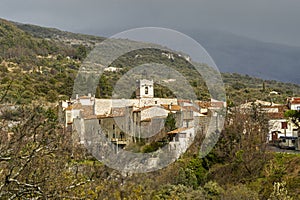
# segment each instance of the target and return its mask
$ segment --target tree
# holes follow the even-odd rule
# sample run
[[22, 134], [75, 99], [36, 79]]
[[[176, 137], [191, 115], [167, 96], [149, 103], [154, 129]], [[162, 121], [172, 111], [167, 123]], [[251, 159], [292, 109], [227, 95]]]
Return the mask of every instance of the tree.
[[300, 112], [295, 110], [287, 110], [284, 114], [284, 116], [290, 119], [292, 123], [296, 125], [298, 128], [299, 130], [300, 126]]
[[100, 98], [101, 96], [101, 92], [99, 86], [97, 86], [95, 96], [96, 98]]
[[8, 127], [7, 124], [18, 124], [9, 129], [1, 129], [0, 136], [0, 199], [12, 199], [25, 198], [34, 199], [41, 198], [45, 199], [50, 198], [65, 198], [73, 193], [79, 187], [91, 181], [91, 177], [86, 177], [81, 174], [74, 173], [69, 169], [73, 166], [69, 164], [71, 159], [72, 145], [71, 136], [63, 133], [63, 129], [57, 124], [55, 112], [50, 109], [46, 110], [41, 107], [35, 107], [32, 109], [28, 107], [20, 107], [18, 111], [18, 117], [13, 121], [1, 120], [1, 127]]
[[[266, 152], [266, 135], [268, 132], [268, 118], [258, 105], [253, 105], [249, 110], [243, 110], [236, 108], [231, 110], [227, 117], [225, 128], [222, 132], [218, 142], [214, 151], [215, 154], [223, 160], [223, 162], [229, 163], [228, 168], [223, 170], [233, 170], [236, 172], [230, 177], [225, 176], [231, 181], [250, 180], [258, 176], [268, 160]], [[224, 171], [219, 173], [227, 174]], [[223, 180], [227, 182], [229, 180]]]
[[172, 130], [176, 129], [176, 122], [175, 118], [173, 114], [168, 114], [168, 115], [165, 122], [165, 128], [166, 132], [172, 131]]
[[87, 54], [87, 50], [85, 46], [83, 45], [79, 45], [76, 50], [75, 58], [76, 58], [80, 60], [84, 60], [82, 59], [86, 58]]

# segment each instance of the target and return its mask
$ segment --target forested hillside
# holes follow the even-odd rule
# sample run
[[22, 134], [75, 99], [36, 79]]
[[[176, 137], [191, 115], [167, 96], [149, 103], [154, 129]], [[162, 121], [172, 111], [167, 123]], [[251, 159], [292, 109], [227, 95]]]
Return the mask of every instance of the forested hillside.
[[[60, 31], [56, 29], [45, 28], [31, 25], [14, 24], [1, 19], [1, 55], [1, 89], [6, 88], [11, 82], [11, 89], [5, 99], [9, 102], [14, 103], [22, 103], [40, 99], [54, 102], [59, 99], [67, 99], [72, 93], [72, 86], [78, 70], [82, 61], [92, 47], [104, 39], [102, 38], [93, 36], [79, 35]], [[156, 62], [171, 66], [186, 77], [194, 89], [198, 99], [207, 100], [209, 96], [204, 80], [199, 79], [199, 75], [186, 60], [175, 55], [176, 63], [162, 55], [160, 50], [139, 50], [128, 54], [121, 57], [111, 65], [115, 67], [123, 69], [117, 72], [106, 72], [101, 78], [99, 87], [101, 94], [97, 94], [98, 97], [109, 97], [117, 80], [125, 73], [133, 67], [143, 64], [146, 59], [135, 59], [137, 55], [143, 56], [147, 58], [147, 62]], [[275, 82], [277, 81], [266, 81], [248, 76], [235, 74], [223, 74], [223, 80], [226, 86], [227, 97], [230, 102], [239, 103], [256, 99], [271, 100], [278, 102], [284, 102], [286, 97], [299, 94], [299, 86], [294, 84]], [[156, 93], [158, 97], [164, 97], [171, 92], [165, 92], [158, 86], [161, 90]], [[280, 92], [280, 96], [270, 97], [269, 92], [273, 90]]]

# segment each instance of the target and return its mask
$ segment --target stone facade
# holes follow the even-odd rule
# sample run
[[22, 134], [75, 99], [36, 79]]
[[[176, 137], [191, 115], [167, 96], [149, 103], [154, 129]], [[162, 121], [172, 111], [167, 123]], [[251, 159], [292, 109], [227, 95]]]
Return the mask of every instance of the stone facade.
[[82, 133], [85, 130], [84, 125], [85, 121], [96, 121], [101, 130], [101, 134], [106, 137], [108, 141], [115, 144], [119, 147], [123, 147], [130, 142], [135, 142], [144, 138], [151, 138], [157, 135], [167, 135], [164, 132], [165, 120], [170, 113], [174, 114], [176, 123], [176, 127], [185, 128], [184, 132], [180, 133], [180, 141], [185, 141], [180, 148], [184, 149], [188, 148], [189, 140], [194, 137], [195, 133], [191, 134], [190, 131], [201, 129], [202, 134], [207, 128], [203, 123], [207, 115], [201, 114], [201, 109], [196, 102], [194, 103], [189, 100], [178, 100], [175, 98], [155, 98], [153, 80], [146, 80], [145, 79], [137, 81], [136, 98], [134, 99], [98, 99], [90, 95], [81, 97], [76, 96], [76, 98], [68, 102], [68, 107], [64, 108], [66, 125], [69, 126], [73, 124], [73, 132], [78, 133], [76, 141], [82, 144], [86, 142], [85, 137]]

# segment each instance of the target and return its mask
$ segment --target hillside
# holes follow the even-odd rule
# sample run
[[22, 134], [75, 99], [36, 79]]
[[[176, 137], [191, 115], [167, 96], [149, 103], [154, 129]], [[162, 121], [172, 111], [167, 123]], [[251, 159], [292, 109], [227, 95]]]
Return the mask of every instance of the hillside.
[[[6, 97], [6, 101], [13, 103], [20, 103], [29, 102], [33, 99], [37, 100], [42, 99], [54, 102], [59, 99], [65, 99], [71, 97], [73, 84], [77, 71], [80, 67], [81, 61], [95, 44], [103, 40], [103, 38], [65, 32], [55, 29], [9, 22], [5, 20], [1, 20], [0, 28], [1, 32], [2, 50], [2, 55], [3, 61], [1, 65], [1, 88], [5, 89], [12, 80], [12, 85], [11, 90]], [[146, 57], [148, 62], [156, 62], [171, 66], [179, 72], [183, 74], [193, 87], [198, 99], [205, 100], [209, 98], [208, 91], [204, 82], [193, 70], [188, 62], [178, 55], [174, 55], [176, 62], [162, 55], [162, 51], [153, 49], [154, 50], [143, 50], [132, 52], [119, 58], [111, 66], [123, 69], [118, 72], [105, 72], [101, 78], [99, 88], [101, 92], [98, 97], [107, 98], [111, 96], [113, 87], [119, 78], [133, 67], [144, 63], [143, 59], [136, 59], [137, 55]], [[224, 73], [223, 77], [226, 88], [228, 101], [238, 104], [243, 102], [257, 99], [270, 100], [283, 103], [288, 96], [296, 95], [300, 94], [299, 85], [274, 81], [267, 81], [257, 78], [235, 74], [228, 74]], [[156, 92], [160, 97], [172, 95], [167, 89], [157, 86], [160, 90]], [[132, 45], [136, 43], [126, 41], [121, 41], [118, 48], [126, 48], [126, 45]], [[268, 93], [273, 90], [276, 90], [282, 94], [271, 98]]]
[[[298, 55], [300, 54], [300, 47], [293, 47], [285, 45], [267, 43], [244, 37], [235, 35], [230, 33], [210, 30], [202, 30], [191, 35], [194, 38], [208, 51], [217, 64], [221, 72], [238, 73], [270, 80], [275, 80], [285, 82], [291, 82], [299, 84], [299, 76], [298, 69], [300, 65], [300, 59]], [[103, 37], [80, 34], [76, 34], [52, 28], [46, 28], [38, 26], [13, 22], [16, 27], [34, 36], [34, 37], [51, 39], [62, 42], [66, 44], [83, 44], [90, 47], [103, 40]]]
[[56, 55], [60, 54], [64, 55], [68, 55], [72, 56], [74, 50], [70, 47], [64, 44], [59, 42], [55, 42], [51, 40], [47, 40], [43, 38], [37, 38], [32, 36], [31, 34], [20, 29], [12, 23], [3, 19], [0, 19], [0, 46], [1, 44], [0, 57], [7, 59], [11, 59], [18, 58], [18, 60], [23, 59], [30, 59], [38, 55], [45, 56], [49, 54]]
[[8, 58], [24, 56], [29, 56], [33, 55], [38, 54], [44, 55], [49, 53], [50, 49], [47, 42], [40, 40], [32, 38], [29, 34], [19, 29], [12, 24], [7, 21], [1, 19], [0, 22], [0, 43], [1, 47], [0, 56], [4, 58]]
[[57, 41], [63, 42], [70, 45], [81, 44], [88, 46], [94, 46], [95, 44], [100, 42], [104, 40], [105, 38], [103, 37], [73, 33], [65, 31], [62, 31], [58, 29], [52, 28], [47, 28], [29, 24], [23, 24], [15, 22], [12, 22], [15, 26], [24, 31], [30, 34], [35, 37], [45, 39], [51, 39]]

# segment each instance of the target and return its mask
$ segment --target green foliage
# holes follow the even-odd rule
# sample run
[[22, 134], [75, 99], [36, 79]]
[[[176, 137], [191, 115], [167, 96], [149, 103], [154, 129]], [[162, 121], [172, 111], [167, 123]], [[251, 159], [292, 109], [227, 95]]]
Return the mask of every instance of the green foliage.
[[227, 200], [259, 200], [259, 194], [255, 191], [252, 190], [245, 185], [243, 184], [240, 184], [236, 185], [230, 185], [225, 191], [222, 197], [222, 199]]
[[247, 88], [245, 87], [247, 86], [242, 83], [237, 81], [232, 87], [236, 90], [239, 90]]
[[85, 46], [81, 45], [79, 45], [76, 49], [76, 53], [74, 57], [76, 59], [83, 60], [87, 55], [87, 50]]
[[206, 192], [207, 192], [209, 199], [220, 199], [221, 195], [224, 193], [224, 189], [216, 182], [210, 181], [206, 183], [203, 187]]
[[47, 93], [47, 99], [46, 97], [47, 101], [48, 101], [53, 103], [57, 101], [58, 97], [58, 93], [57, 92], [53, 90], [49, 90]]
[[165, 145], [163, 142], [153, 142], [151, 143], [146, 145], [142, 147], [142, 152], [144, 153], [148, 153], [153, 152], [157, 150]]
[[287, 110], [284, 114], [284, 116], [292, 121], [292, 123], [294, 123], [299, 129], [300, 127], [300, 123], [299, 125], [300, 121], [300, 111], [292, 110]]
[[[258, 99], [262, 100], [275, 102], [280, 103], [286, 103], [286, 98], [292, 96], [292, 95], [296, 96], [300, 94], [300, 89], [299, 85], [290, 83], [282, 83], [272, 80], [265, 80], [253, 77], [246, 75], [242, 75], [235, 73], [222, 73], [222, 77], [225, 84], [226, 88], [227, 99], [234, 104], [238, 104], [243, 103], [246, 101], [254, 101]], [[278, 95], [270, 95], [270, 92], [274, 90], [281, 93]]]
[[176, 120], [173, 114], [171, 113], [169, 114], [168, 115], [165, 121], [165, 128], [166, 132], [168, 132], [176, 129]]
[[206, 199], [205, 192], [200, 188], [196, 190], [194, 190], [190, 187], [188, 187], [180, 184], [178, 185], [166, 185], [161, 188], [159, 192], [154, 193], [153, 198], [155, 200], [193, 200], [199, 200]]
[[102, 77], [101, 75], [99, 82], [100, 98], [107, 98], [112, 97], [113, 88], [111, 84], [109, 82], [109, 77], [108, 77], [104, 75]]
[[198, 184], [197, 178], [196, 175], [193, 170], [192, 170], [188, 168], [184, 168], [186, 169], [181, 168], [179, 171], [179, 173], [177, 179], [177, 184], [180, 184], [194, 188], [197, 188]]
[[206, 179], [207, 171], [209, 169], [205, 169], [205, 164], [207, 163], [202, 161], [206, 159], [197, 158], [199, 157], [191, 159], [187, 167], [187, 168], [191, 170], [195, 176], [196, 176], [198, 185], [203, 184]]

